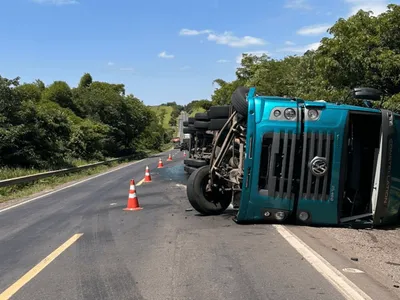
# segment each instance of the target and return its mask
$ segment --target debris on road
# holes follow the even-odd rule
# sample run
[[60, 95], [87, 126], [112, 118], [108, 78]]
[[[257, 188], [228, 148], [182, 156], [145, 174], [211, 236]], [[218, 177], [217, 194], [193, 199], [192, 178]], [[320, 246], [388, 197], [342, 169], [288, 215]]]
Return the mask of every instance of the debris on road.
[[356, 261], [358, 261], [358, 258], [355, 257], [351, 257], [351, 260]]
[[306, 227], [302, 229], [309, 235], [315, 237], [331, 249], [335, 248], [337, 252], [341, 254], [345, 257], [357, 258], [360, 265], [367, 273], [374, 272], [378, 273], [382, 284], [392, 288], [399, 285], [400, 280], [399, 261], [398, 253], [400, 246], [400, 228], [387, 230], [369, 229], [366, 230], [362, 229], [358, 230], [343, 228], [318, 228]]

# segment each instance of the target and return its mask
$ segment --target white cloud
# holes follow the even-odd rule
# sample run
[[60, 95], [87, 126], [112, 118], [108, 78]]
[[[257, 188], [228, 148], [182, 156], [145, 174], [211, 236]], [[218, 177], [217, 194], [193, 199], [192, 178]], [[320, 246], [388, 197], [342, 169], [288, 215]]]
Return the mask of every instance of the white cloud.
[[324, 24], [317, 24], [315, 25], [307, 26], [300, 28], [297, 32], [297, 34], [302, 35], [319, 35], [327, 32], [327, 31], [331, 26], [332, 25]]
[[236, 63], [240, 64], [242, 59], [242, 54], [246, 54], [255, 56], [260, 57], [263, 55], [267, 55], [268, 56], [270, 55], [268, 51], [264, 50], [258, 50], [260, 51], [255, 51], [243, 52], [239, 55], [236, 58]]
[[308, 1], [304, 0], [288, 0], [285, 5], [284, 7], [286, 8], [295, 9], [303, 9], [307, 10], [312, 9], [311, 5], [306, 2]]
[[303, 54], [309, 50], [317, 50], [321, 44], [320, 42], [315, 42], [317, 43], [312, 43], [307, 45], [301, 46], [291, 47], [287, 47], [279, 50], [279, 52], [290, 52], [299, 54]]
[[60, 5], [64, 5], [79, 4], [79, 1], [77, 0], [31, 0], [34, 2], [40, 4], [45, 4]]
[[158, 57], [166, 59], [171, 59], [175, 57], [175, 56], [171, 54], [167, 54], [167, 53], [168, 52], [164, 51], [160, 53], [159, 52]]
[[236, 36], [231, 32], [226, 31], [226, 32], [220, 34], [216, 33], [211, 30], [202, 30], [182, 29], [179, 34], [182, 35], [191, 36], [207, 34], [207, 40], [212, 41], [218, 44], [225, 45], [232, 47], [243, 47], [250, 46], [265, 45], [266, 41], [260, 38], [250, 36], [246, 36], [240, 37]]
[[106, 64], [109, 66], [113, 66], [114, 64], [114, 62], [111, 62], [111, 61]]
[[179, 33], [179, 35], [183, 35], [194, 36], [198, 35], [203, 34], [211, 33], [211, 30], [200, 30], [202, 31], [187, 29], [181, 29]]
[[235, 36], [230, 32], [226, 32], [222, 34], [215, 34], [213, 33], [209, 34], [207, 39], [210, 41], [214, 41], [218, 44], [227, 45], [231, 47], [244, 47], [248, 46], [265, 45], [266, 43], [263, 39], [255, 37], [249, 36], [239, 37]]
[[349, 16], [356, 14], [356, 13], [361, 9], [365, 11], [372, 11], [375, 16], [379, 15], [387, 10], [388, 1], [386, 0], [345, 0], [350, 6], [350, 11]]
[[186, 66], [188, 65], [182, 67], [179, 69], [183, 70], [187, 70], [190, 69], [190, 66]]
[[128, 67], [124, 67], [119, 69], [122, 71], [134, 71], [134, 68]]
[[216, 62], [218, 63], [227, 63], [230, 61], [225, 59], [221, 59]]
[[295, 43], [291, 41], [285, 41], [285, 45], [291, 46], [295, 45]]

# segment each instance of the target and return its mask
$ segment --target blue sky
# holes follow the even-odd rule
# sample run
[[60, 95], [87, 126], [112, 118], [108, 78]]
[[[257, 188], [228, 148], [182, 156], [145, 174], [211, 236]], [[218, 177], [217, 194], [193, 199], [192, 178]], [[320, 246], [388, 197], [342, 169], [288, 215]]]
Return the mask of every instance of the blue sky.
[[388, 2], [399, 4], [400, 1], [370, 0], [222, 0], [33, 0], [1, 0], [0, 35], [0, 75], [10, 78], [20, 76], [22, 82], [31, 82], [38, 77], [48, 84], [55, 80], [63, 80], [75, 87], [84, 72], [89, 72], [95, 80], [125, 84], [127, 93], [132, 93], [150, 106], [169, 101], [185, 104], [194, 99], [209, 99], [215, 87], [211, 83], [215, 79], [233, 80], [241, 53], [267, 53], [274, 58], [281, 58], [287, 55], [302, 54], [308, 49], [318, 47], [318, 42], [326, 33], [326, 29], [341, 17], [346, 18], [359, 9], [371, 10], [378, 14], [384, 11]]

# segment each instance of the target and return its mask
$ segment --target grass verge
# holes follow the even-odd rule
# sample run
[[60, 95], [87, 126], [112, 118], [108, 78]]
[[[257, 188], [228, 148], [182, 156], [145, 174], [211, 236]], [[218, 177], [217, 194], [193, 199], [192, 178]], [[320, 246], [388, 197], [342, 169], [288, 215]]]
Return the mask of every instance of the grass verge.
[[[18, 198], [22, 198], [41, 192], [45, 191], [50, 190], [60, 185], [75, 181], [80, 179], [101, 173], [106, 171], [114, 167], [127, 163], [129, 161], [121, 161], [117, 162], [113, 162], [103, 165], [84, 170], [62, 175], [53, 176], [46, 178], [41, 179], [37, 181], [9, 186], [0, 188], [0, 203], [1, 203]], [[133, 159], [130, 161], [134, 161]]]
[[[72, 182], [94, 175], [104, 172], [114, 167], [145, 158], [153, 154], [159, 153], [161, 151], [153, 150], [146, 150], [141, 152], [135, 157], [114, 162], [84, 170], [61, 175], [57, 175], [45, 178], [32, 182], [24, 183], [0, 188], [0, 203], [19, 198], [23, 198], [40, 192], [44, 192], [53, 189], [58, 186]], [[27, 175], [31, 175], [47, 171], [48, 170], [24, 169], [18, 169], [2, 168], [0, 171], [0, 180], [3, 179], [13, 178]], [[172, 144], [167, 144], [162, 147], [162, 152], [172, 148]]]

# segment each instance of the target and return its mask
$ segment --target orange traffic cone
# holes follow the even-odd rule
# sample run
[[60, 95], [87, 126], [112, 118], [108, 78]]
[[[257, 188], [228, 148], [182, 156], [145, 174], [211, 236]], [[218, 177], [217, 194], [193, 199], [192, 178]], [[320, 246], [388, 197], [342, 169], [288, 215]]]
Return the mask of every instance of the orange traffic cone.
[[146, 166], [145, 175], [144, 182], [151, 182], [152, 180], [150, 175], [148, 166]]
[[172, 155], [170, 153], [169, 156], [167, 160], [168, 161], [172, 161]]
[[159, 159], [158, 168], [163, 168], [163, 163], [161, 159], [162, 158]]
[[141, 207], [140, 207], [138, 199], [136, 193], [135, 183], [133, 179], [130, 182], [129, 196], [128, 197], [127, 207], [122, 210], [124, 210], [131, 211], [140, 210], [143, 208]]

